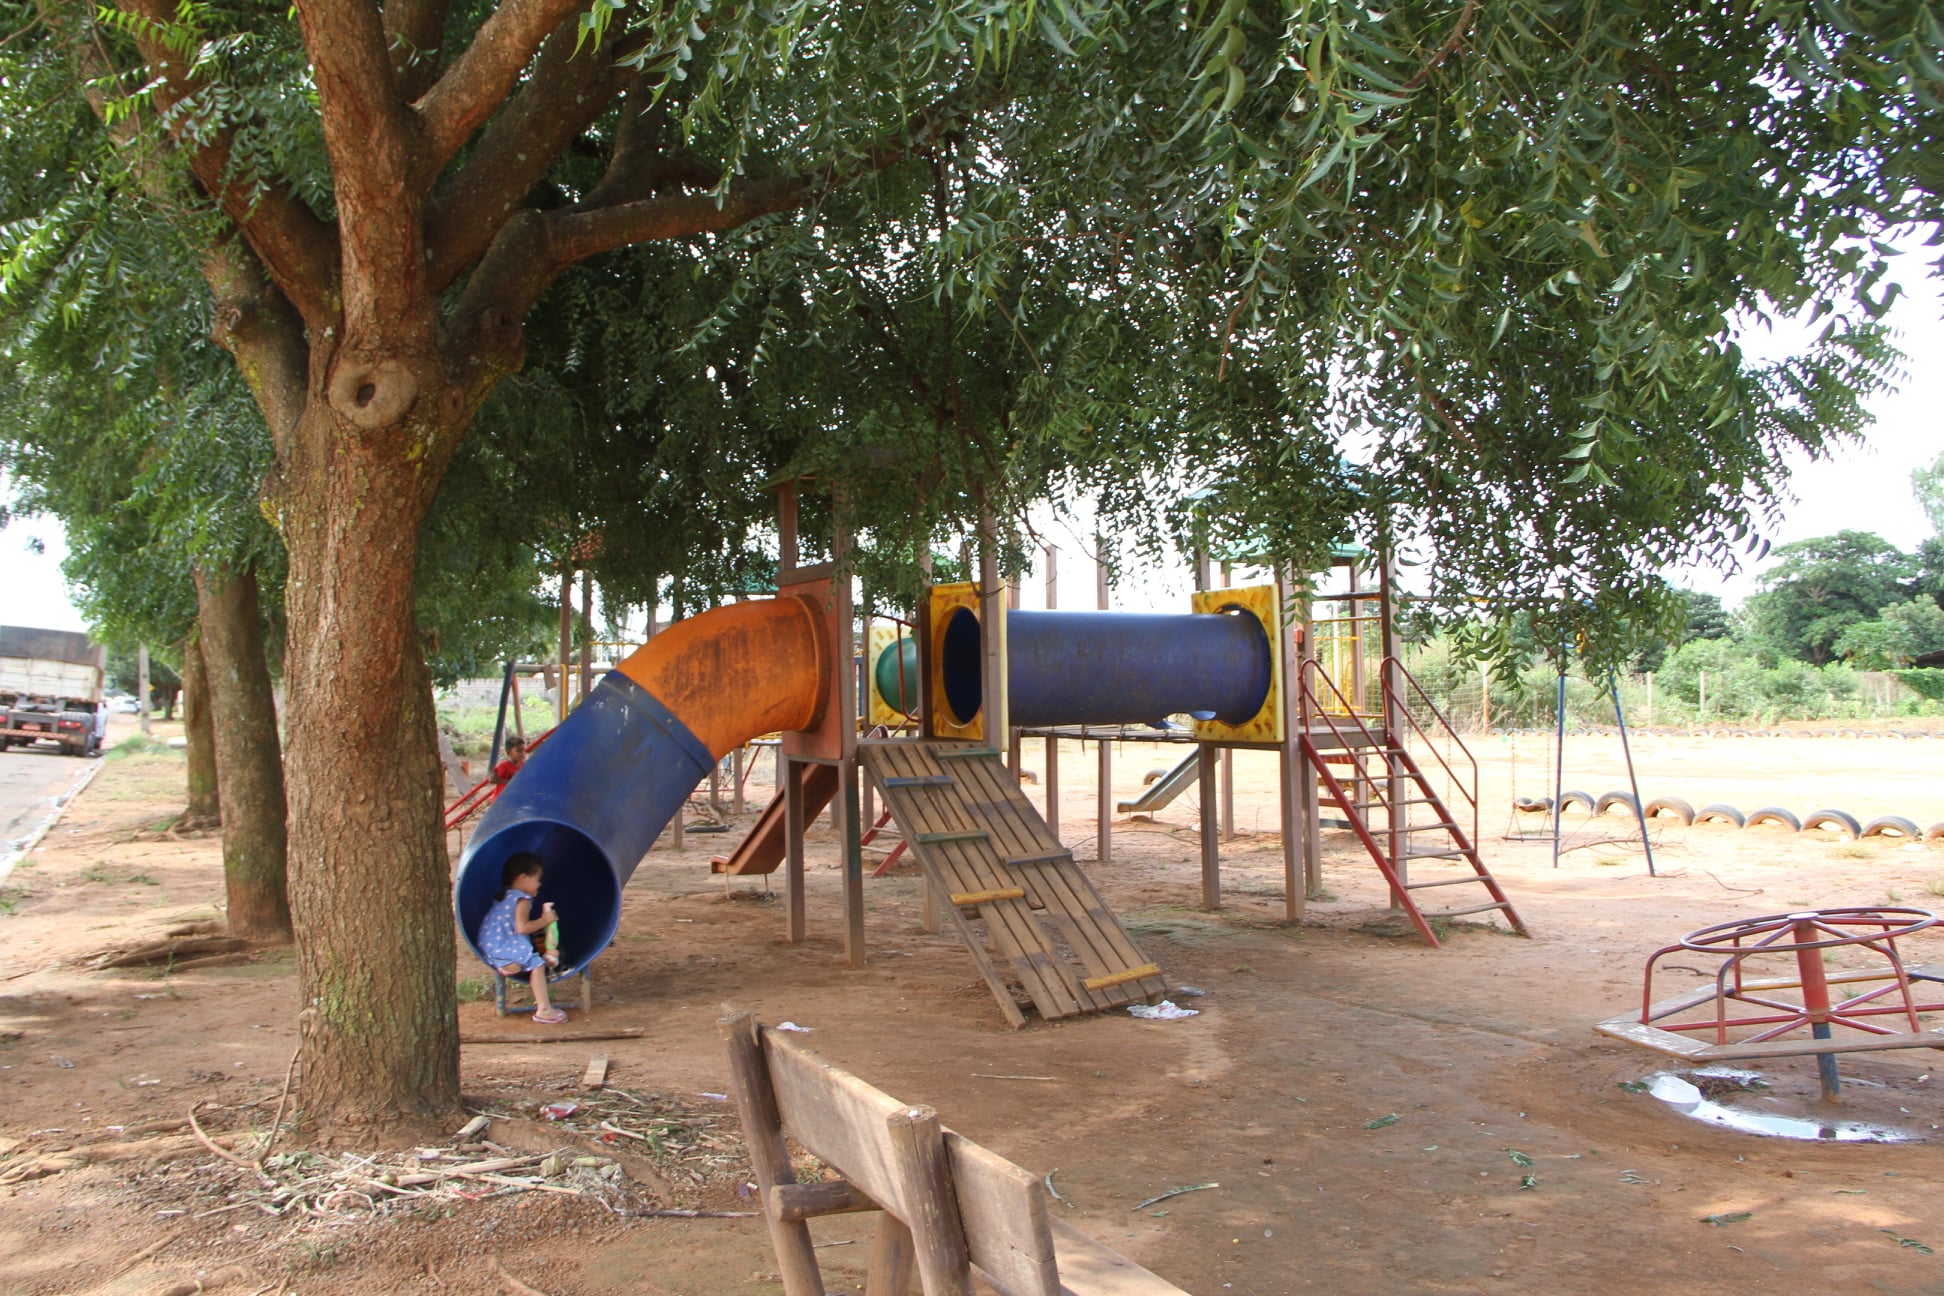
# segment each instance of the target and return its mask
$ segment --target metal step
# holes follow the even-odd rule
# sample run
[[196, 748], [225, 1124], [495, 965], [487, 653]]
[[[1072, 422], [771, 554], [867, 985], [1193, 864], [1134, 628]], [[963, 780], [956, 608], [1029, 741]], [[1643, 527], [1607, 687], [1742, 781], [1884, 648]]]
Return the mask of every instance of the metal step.
[[1510, 911], [1510, 901], [1494, 901], [1490, 903], [1444, 911], [1426, 912], [1424, 916], [1429, 920], [1460, 917], [1492, 910], [1501, 910]]
[[1406, 883], [1405, 890], [1415, 890], [1475, 883], [1483, 883], [1488, 880], [1482, 875], [1474, 874], [1461, 877]]

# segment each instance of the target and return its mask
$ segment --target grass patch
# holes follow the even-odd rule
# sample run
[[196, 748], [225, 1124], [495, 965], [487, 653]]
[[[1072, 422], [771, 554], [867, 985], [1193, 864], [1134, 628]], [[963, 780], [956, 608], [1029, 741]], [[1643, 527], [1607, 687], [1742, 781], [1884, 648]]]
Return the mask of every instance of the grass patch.
[[494, 997], [494, 982], [492, 977], [474, 977], [459, 980], [456, 984], [457, 999], [461, 1002], [486, 1001]]
[[1944, 877], [1931, 880], [1927, 885], [1927, 891], [1933, 896], [1944, 897]]

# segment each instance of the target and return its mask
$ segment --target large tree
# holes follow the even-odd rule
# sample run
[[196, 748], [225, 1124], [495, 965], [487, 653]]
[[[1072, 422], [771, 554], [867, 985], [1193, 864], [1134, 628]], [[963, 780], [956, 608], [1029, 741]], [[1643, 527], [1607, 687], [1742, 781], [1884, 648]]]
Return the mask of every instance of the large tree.
[[[1652, 588], [1640, 571], [1687, 549], [1727, 550], [1791, 446], [1823, 447], [1850, 429], [1886, 355], [1867, 318], [1887, 302], [1874, 235], [1938, 212], [1937, 16], [1921, 1], [1600, 7], [1561, 0], [1418, 0], [1379, 11], [1348, 4], [825, 4], [631, 6], [624, 0], [299, 0], [295, 9], [119, 0], [100, 22], [73, 0], [47, 0], [11, 20], [10, 75], [112, 133], [123, 172], [36, 170], [38, 216], [12, 228], [0, 284], [40, 284], [53, 305], [113, 289], [112, 274], [69, 256], [95, 221], [156, 198], [155, 164], [194, 210], [177, 231], [194, 246], [215, 326], [260, 406], [275, 452], [263, 495], [288, 550], [288, 781], [307, 1115], [327, 1130], [447, 1114], [457, 1099], [457, 1051], [434, 733], [413, 587], [422, 525], [468, 428], [526, 354], [528, 318], [551, 284], [632, 244], [661, 243], [672, 276], [733, 264], [716, 317], [754, 338], [726, 373], [683, 344], [730, 414], [690, 435], [776, 437], [770, 452], [856, 480], [846, 496], [887, 531], [1039, 490], [1084, 490], [1133, 517], [1156, 489], [1206, 484], [1214, 518], [1276, 557], [1304, 558], [1346, 528], [1429, 546], [1453, 597], [1481, 587], [1584, 622], [1617, 625]], [[789, 393], [791, 364], [851, 364], [862, 328], [908, 328], [915, 300], [869, 310], [889, 268], [914, 258], [992, 392], [970, 419], [945, 395], [914, 403], [909, 364], [886, 442], [860, 445], [852, 405], [816, 408]], [[1829, 317], [1815, 354], [1768, 370], [1749, 365], [1727, 337], [1731, 317], [1802, 308]], [[854, 273], [798, 275], [791, 245], [854, 233], [877, 250], [819, 260]]]

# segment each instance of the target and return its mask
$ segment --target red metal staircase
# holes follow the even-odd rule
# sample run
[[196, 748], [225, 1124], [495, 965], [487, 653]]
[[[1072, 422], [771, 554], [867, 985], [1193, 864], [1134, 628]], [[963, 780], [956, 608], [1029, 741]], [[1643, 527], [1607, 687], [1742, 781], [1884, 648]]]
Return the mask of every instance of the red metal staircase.
[[[1378, 732], [1371, 728], [1314, 659], [1305, 661], [1298, 677], [1304, 722], [1298, 745], [1320, 779], [1327, 802], [1338, 808], [1388, 882], [1395, 906], [1407, 914], [1426, 944], [1440, 946], [1432, 921], [1500, 910], [1518, 935], [1531, 934], [1477, 851], [1476, 763], [1471, 763], [1470, 785], [1436, 747], [1411, 706], [1428, 714], [1469, 762], [1471, 756], [1400, 661], [1386, 657], [1382, 670], [1384, 709]], [[1463, 885], [1483, 886], [1488, 901], [1425, 913], [1414, 898], [1419, 891]], [[1412, 751], [1413, 741], [1430, 754], [1468, 812], [1470, 833]], [[1408, 866], [1415, 861], [1458, 861], [1470, 867], [1460, 875], [1412, 880]]]

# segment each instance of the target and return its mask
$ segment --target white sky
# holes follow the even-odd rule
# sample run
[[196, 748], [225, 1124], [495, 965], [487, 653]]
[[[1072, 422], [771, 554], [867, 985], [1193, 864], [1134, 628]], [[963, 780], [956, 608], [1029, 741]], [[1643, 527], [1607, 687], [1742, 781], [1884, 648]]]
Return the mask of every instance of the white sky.
[[[1850, 529], [1871, 531], [1908, 552], [1932, 532], [1909, 487], [1912, 469], [1932, 463], [1944, 449], [1944, 297], [1936, 282], [1925, 277], [1923, 259], [1908, 255], [1898, 267], [1909, 292], [1894, 305], [1890, 317], [1909, 360], [1898, 390], [1873, 401], [1876, 423], [1862, 445], [1843, 448], [1834, 458], [1815, 465], [1802, 458], [1792, 466], [1791, 499], [1783, 501], [1781, 526], [1769, 538], [1775, 545]], [[20, 519], [0, 531], [0, 616], [7, 624], [78, 630], [88, 628], [71, 601], [59, 565], [66, 552], [63, 531], [52, 518]], [[1161, 569], [1126, 572], [1112, 595], [1115, 608], [1175, 609], [1184, 606], [1192, 582], [1184, 565], [1171, 563]], [[1089, 608], [1095, 605], [1094, 569], [1079, 537], [1069, 540], [1056, 524], [1049, 537], [1061, 546], [1058, 602], [1065, 608]], [[1668, 573], [1678, 584], [1720, 595], [1733, 606], [1752, 592], [1763, 563], [1734, 574], [1688, 568]], [[1805, 345], [1805, 332], [1784, 327], [1771, 335], [1753, 335], [1743, 340], [1751, 354], [1779, 357]], [[1044, 574], [1040, 571], [1023, 583], [1022, 605], [1044, 607]], [[46, 552], [33, 553], [35, 540]]]

